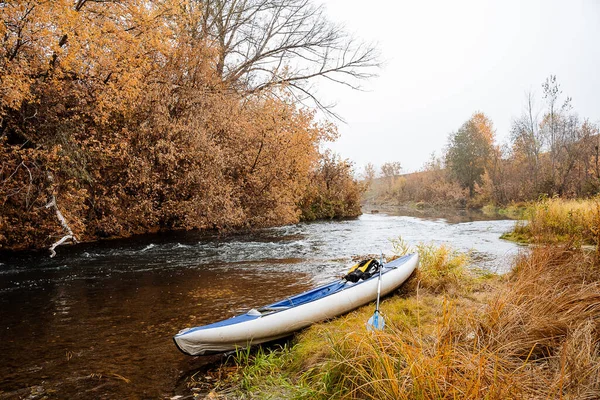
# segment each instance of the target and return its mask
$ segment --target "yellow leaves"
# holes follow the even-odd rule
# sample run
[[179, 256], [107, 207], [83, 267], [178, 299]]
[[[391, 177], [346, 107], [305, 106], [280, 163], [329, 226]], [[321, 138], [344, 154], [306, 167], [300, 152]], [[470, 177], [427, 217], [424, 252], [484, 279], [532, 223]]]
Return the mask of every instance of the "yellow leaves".
[[489, 145], [493, 145], [495, 138], [495, 130], [492, 122], [486, 115], [481, 112], [477, 112], [472, 116], [471, 120], [474, 124], [479, 132], [485, 138]]
[[[17, 109], [24, 100], [31, 100], [31, 90], [38, 90], [37, 95], [56, 93], [66, 96], [74, 95], [82, 98], [75, 90], [93, 97], [96, 103], [94, 118], [98, 123], [106, 123], [114, 110], [133, 106], [154, 70], [155, 55], [166, 50], [164, 38], [172, 36], [167, 26], [158, 18], [164, 11], [161, 6], [142, 1], [114, 2], [87, 2], [77, 10], [72, 1], [65, 0], [47, 1], [38, 1], [11, 3], [0, 10], [6, 39], [3, 43], [0, 70], [3, 90], [0, 106]], [[73, 87], [83, 82], [83, 86]]]

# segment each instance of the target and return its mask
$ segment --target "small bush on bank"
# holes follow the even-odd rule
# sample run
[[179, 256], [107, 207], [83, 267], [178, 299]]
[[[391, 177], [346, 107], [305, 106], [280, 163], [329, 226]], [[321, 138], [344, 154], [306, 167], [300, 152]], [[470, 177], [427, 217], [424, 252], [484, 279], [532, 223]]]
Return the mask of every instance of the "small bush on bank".
[[358, 182], [353, 176], [353, 169], [351, 161], [341, 159], [338, 155], [327, 152], [322, 155], [317, 167], [310, 176], [310, 182], [299, 205], [302, 220], [309, 221], [320, 219], [329, 219], [351, 217], [356, 217], [362, 214], [360, 202], [361, 196], [367, 187], [363, 184]]

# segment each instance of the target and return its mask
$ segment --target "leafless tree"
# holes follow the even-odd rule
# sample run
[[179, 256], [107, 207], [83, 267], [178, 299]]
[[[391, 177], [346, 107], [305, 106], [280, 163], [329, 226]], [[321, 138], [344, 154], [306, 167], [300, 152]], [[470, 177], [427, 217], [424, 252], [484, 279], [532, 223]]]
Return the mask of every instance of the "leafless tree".
[[387, 162], [383, 163], [381, 167], [381, 171], [383, 178], [387, 181], [390, 188], [395, 184], [396, 178], [400, 175], [401, 171], [401, 163], [397, 161], [392, 162]]
[[332, 23], [327, 19], [323, 6], [316, 6], [309, 0], [198, 0], [194, 6], [202, 8], [202, 19], [195, 28], [200, 38], [209, 42], [216, 51], [216, 69], [227, 86], [247, 95], [258, 94], [265, 91], [288, 93], [301, 102], [312, 101], [321, 109], [331, 111], [330, 106], [317, 97], [314, 81], [319, 77], [359, 90], [361, 81], [374, 76], [379, 65], [377, 47], [356, 40], [340, 26]]
[[369, 186], [375, 178], [377, 174], [376, 169], [373, 163], [370, 162], [365, 165], [363, 175], [364, 179], [367, 183]]
[[570, 114], [572, 109], [571, 100], [570, 96], [566, 98], [561, 106], [559, 103], [562, 91], [555, 75], [550, 75], [542, 85], [544, 97], [547, 103], [548, 109], [541, 126], [546, 135], [548, 141], [551, 165], [551, 174], [553, 182], [556, 178], [555, 174], [563, 152], [572, 142], [576, 140], [576, 129], [573, 129], [573, 116]]
[[540, 129], [539, 112], [535, 110], [535, 100], [532, 92], [527, 92], [527, 103], [520, 118], [513, 120], [511, 128], [511, 140], [514, 146], [513, 152], [519, 153], [524, 156], [526, 161], [530, 179], [532, 179], [533, 186], [537, 187], [539, 180], [540, 169], [541, 167], [540, 159], [545, 141], [544, 136]]
[[539, 118], [540, 113], [534, 111], [533, 95], [529, 92], [526, 106], [521, 117], [513, 121], [511, 132], [513, 148], [513, 155], [525, 161], [526, 174], [522, 177], [527, 182], [526, 187], [530, 190], [530, 194], [541, 193], [565, 195], [580, 195], [585, 191], [584, 186], [589, 185], [593, 145], [591, 144], [593, 136], [593, 126], [586, 121], [582, 122], [576, 113], [572, 112], [571, 97], [561, 98], [562, 92], [555, 76], [550, 76], [542, 85], [544, 98], [546, 107], [541, 118]]
[[401, 171], [401, 163], [397, 161], [393, 162], [385, 162], [381, 167], [382, 176], [387, 177], [392, 177], [399, 176]]

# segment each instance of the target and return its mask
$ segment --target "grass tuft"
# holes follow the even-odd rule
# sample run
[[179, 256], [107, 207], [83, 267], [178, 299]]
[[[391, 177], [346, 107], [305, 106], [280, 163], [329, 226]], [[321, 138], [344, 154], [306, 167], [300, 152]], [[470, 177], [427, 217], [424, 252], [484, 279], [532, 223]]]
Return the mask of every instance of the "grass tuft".
[[420, 288], [437, 294], [444, 293], [454, 295], [470, 290], [475, 278], [475, 271], [469, 270], [468, 266], [470, 262], [470, 258], [468, 254], [457, 251], [446, 245], [437, 246], [433, 244], [421, 243], [414, 247], [407, 245], [405, 241], [400, 237], [391, 240], [393, 251], [395, 255], [400, 256], [418, 251], [419, 257], [419, 266], [416, 272], [415, 278], [404, 285], [404, 291], [414, 291], [416, 284]]

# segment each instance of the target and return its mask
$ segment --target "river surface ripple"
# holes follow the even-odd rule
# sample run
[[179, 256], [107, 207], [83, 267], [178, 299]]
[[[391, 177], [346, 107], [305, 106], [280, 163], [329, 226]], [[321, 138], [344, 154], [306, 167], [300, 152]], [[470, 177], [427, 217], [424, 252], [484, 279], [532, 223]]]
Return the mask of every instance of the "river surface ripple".
[[188, 357], [178, 352], [170, 338], [180, 329], [226, 318], [255, 306], [262, 305], [313, 287], [343, 273], [351, 265], [353, 257], [369, 254], [391, 254], [391, 239], [400, 236], [410, 245], [421, 242], [446, 243], [459, 250], [470, 251], [477, 266], [500, 272], [507, 271], [518, 248], [514, 244], [499, 239], [500, 235], [513, 227], [514, 221], [502, 220], [450, 223], [445, 219], [429, 219], [381, 214], [366, 214], [355, 220], [306, 223], [262, 230], [254, 234], [221, 238], [193, 232], [142, 236], [126, 240], [112, 241], [58, 248], [57, 258], [49, 259], [45, 253], [0, 254], [0, 399], [35, 398], [170, 398], [181, 390], [183, 383], [202, 363], [202, 357]]

